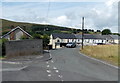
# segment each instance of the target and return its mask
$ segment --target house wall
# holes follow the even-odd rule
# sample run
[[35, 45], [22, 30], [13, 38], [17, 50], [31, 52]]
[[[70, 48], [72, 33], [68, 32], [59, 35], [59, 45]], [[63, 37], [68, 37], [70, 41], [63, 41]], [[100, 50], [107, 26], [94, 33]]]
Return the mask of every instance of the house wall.
[[24, 33], [24, 32], [19, 29], [15, 30], [14, 32], [12, 32], [8, 35], [4, 37], [5, 39], [12, 40], [20, 40], [23, 35], [29, 38], [31, 38], [29, 36]]
[[8, 35], [3, 38], [10, 40], [10, 35]]
[[116, 39], [115, 38], [114, 43], [118, 44], [120, 42], [118, 41], [120, 40]]
[[50, 40], [49, 44], [52, 45], [53, 43], [53, 38], [51, 34], [50, 36]]
[[20, 40], [20, 39], [24, 34], [20, 29], [16, 29], [18, 30], [15, 30], [14, 35], [14, 40]]
[[36, 39], [34, 40], [23, 40], [13, 41], [9, 41], [5, 43], [6, 51], [6, 56], [11, 56], [26, 55], [39, 55], [43, 53], [43, 41], [40, 39]]

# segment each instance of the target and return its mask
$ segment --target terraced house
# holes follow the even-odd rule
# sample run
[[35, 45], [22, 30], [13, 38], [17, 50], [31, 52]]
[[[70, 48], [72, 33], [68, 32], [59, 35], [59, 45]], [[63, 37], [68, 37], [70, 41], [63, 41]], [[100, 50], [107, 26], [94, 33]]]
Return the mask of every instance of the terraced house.
[[[52, 35], [51, 33], [50, 39], [50, 43], [48, 44], [52, 45], [53, 48], [59, 48], [65, 45], [69, 42], [76, 42], [77, 44], [81, 44], [82, 42], [82, 35], [76, 34], [69, 34], [57, 33], [53, 33]], [[84, 34], [83, 39], [84, 37], [84, 45], [93, 45], [98, 43], [111, 44], [118, 44], [119, 42], [119, 36], [117, 35], [105, 35], [91, 34]]]

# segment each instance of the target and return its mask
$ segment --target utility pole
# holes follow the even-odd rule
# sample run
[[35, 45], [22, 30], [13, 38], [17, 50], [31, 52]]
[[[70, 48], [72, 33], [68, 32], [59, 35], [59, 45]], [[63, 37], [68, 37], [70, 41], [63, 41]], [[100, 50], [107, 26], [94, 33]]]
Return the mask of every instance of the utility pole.
[[84, 42], [84, 17], [82, 17], [82, 48], [83, 50]]

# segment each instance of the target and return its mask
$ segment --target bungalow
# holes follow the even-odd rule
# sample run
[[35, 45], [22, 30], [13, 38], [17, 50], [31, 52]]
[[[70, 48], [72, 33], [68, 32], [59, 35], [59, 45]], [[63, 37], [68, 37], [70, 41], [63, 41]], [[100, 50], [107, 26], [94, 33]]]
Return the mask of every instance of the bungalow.
[[63, 47], [61, 45], [62, 43], [67, 44], [69, 42], [75, 42], [76, 40], [76, 36], [73, 34], [65, 34], [61, 33], [63, 34], [59, 33], [54, 33], [50, 35], [50, 43], [48, 44], [52, 45], [53, 50], [54, 48], [58, 48]]
[[13, 29], [1, 37], [2, 38], [4, 38], [10, 40], [20, 40], [22, 36], [26, 36], [27, 38], [31, 38], [32, 36], [28, 33], [18, 26], [17, 27]]
[[113, 40], [112, 39], [112, 43], [118, 44], [119, 42], [119, 40], [120, 36], [116, 35], [109, 35], [111, 36]]
[[[98, 43], [105, 43], [106, 40], [105, 39], [102, 35], [90, 34], [84, 34], [83, 39], [84, 37], [84, 43], [85, 45], [88, 44], [90, 45]], [[81, 43], [82, 41], [82, 35], [76, 35], [76, 38], [80, 41], [76, 41], [77, 43]]]
[[[51, 34], [50, 39], [50, 43], [48, 44], [52, 45], [53, 48], [58, 48], [63, 47], [61, 45], [62, 43], [75, 42], [79, 44], [83, 43], [82, 42], [82, 35], [76, 34], [65, 34], [61, 33], [63, 34], [59, 33], [53, 33], [55, 34]], [[83, 39], [84, 37], [84, 43], [83, 41], [84, 45], [91, 45], [99, 43], [103, 43], [107, 44], [112, 43], [118, 43], [119, 41], [117, 37], [119, 36], [111, 35], [105, 35], [91, 34], [84, 34]]]

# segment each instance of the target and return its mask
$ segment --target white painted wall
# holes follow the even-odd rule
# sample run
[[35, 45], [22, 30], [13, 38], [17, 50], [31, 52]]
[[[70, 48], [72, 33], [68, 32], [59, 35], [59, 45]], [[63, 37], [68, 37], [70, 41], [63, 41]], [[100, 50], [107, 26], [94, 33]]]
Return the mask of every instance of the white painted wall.
[[17, 31], [16, 29], [14, 33], [16, 34], [14, 36], [15, 40], [20, 40], [20, 39], [24, 34], [21, 30], [17, 29]]

